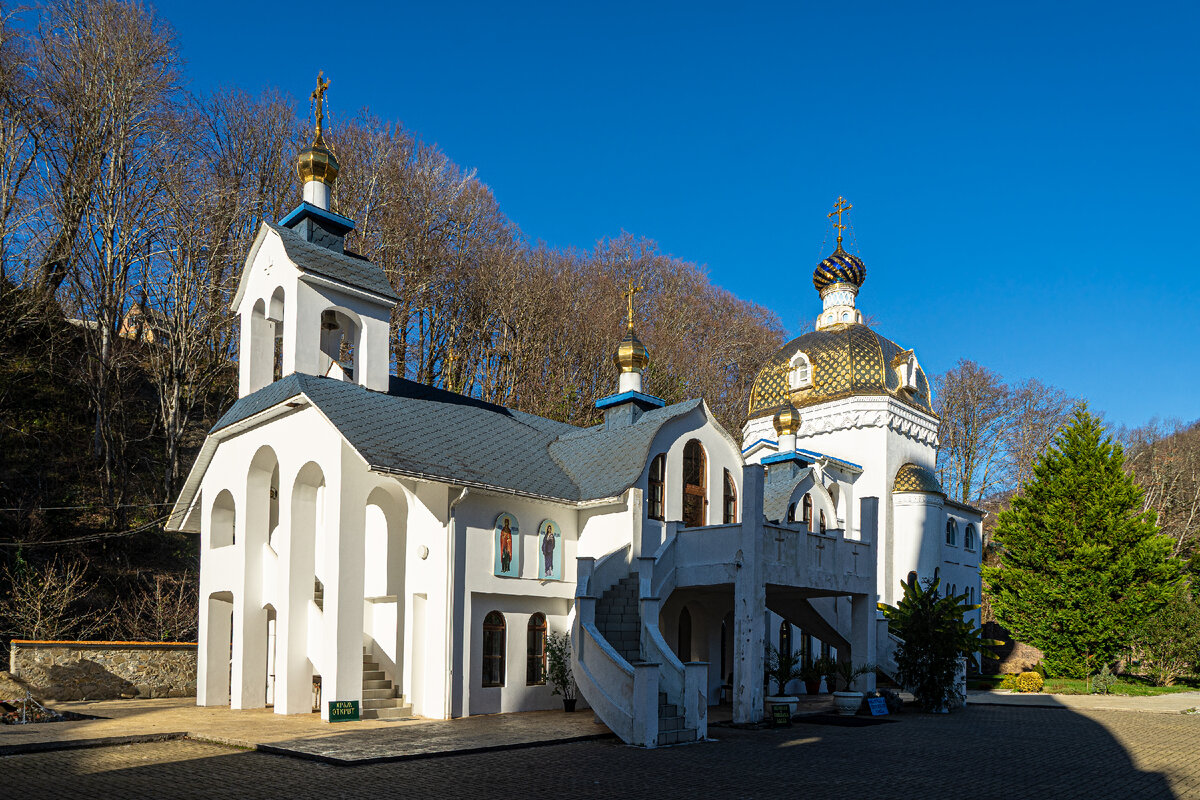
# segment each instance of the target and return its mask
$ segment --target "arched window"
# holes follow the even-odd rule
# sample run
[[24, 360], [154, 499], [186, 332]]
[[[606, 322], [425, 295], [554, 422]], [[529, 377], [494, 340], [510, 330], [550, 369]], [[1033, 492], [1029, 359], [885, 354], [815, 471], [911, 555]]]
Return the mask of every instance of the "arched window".
[[683, 524], [689, 527], [697, 527], [706, 525], [707, 485], [707, 470], [706, 457], [701, 443], [694, 439], [686, 443], [683, 454]]
[[529, 620], [527, 630], [527, 685], [543, 685], [546, 681], [546, 647], [547, 625], [545, 616], [541, 613], [534, 613]]
[[654, 457], [651, 463], [648, 480], [648, 491], [647, 498], [649, 518], [661, 521], [665, 519], [665, 476], [666, 454], [659, 454]]
[[789, 388], [793, 390], [812, 387], [812, 380], [811, 365], [807, 356], [803, 353], [798, 353], [792, 357], [790, 362], [789, 381]]
[[957, 521], [951, 517], [947, 522], [946, 527], [946, 545], [957, 546]]
[[780, 623], [778, 638], [778, 651], [782, 654], [786, 655], [792, 653], [792, 627], [790, 623], [785, 620]]
[[968, 550], [975, 550], [976, 546], [976, 531], [975, 527], [972, 523], [968, 523], [964, 532], [964, 547]]
[[813, 515], [813, 502], [810, 494], [806, 494], [803, 499], [802, 510], [803, 508], [803, 515], [802, 519], [803, 525], [811, 531], [812, 529]]
[[728, 470], [724, 470], [723, 522], [725, 524], [731, 524], [737, 522], [737, 489], [732, 475]]
[[681, 661], [687, 662], [691, 660], [691, 648], [692, 622], [690, 612], [685, 605], [680, 612], [678, 626], [678, 655]]
[[826, 519], [823, 509], [819, 513], [819, 529], [820, 533], [825, 533], [827, 525], [826, 524]]
[[504, 686], [505, 664], [505, 621], [503, 615], [497, 611], [487, 613], [483, 623], [483, 647], [482, 686], [487, 687]]
[[222, 490], [217, 496], [212, 509], [210, 537], [210, 547], [215, 548], [229, 546], [235, 544], [235, 506], [232, 494], [227, 490]]
[[792, 503], [788, 505], [787, 514], [787, 523], [794, 523], [795, 519], [796, 503]]

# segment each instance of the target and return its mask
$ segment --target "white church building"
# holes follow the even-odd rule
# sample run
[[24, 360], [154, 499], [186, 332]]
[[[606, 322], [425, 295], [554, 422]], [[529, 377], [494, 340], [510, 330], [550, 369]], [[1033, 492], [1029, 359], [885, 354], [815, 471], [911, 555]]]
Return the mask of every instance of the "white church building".
[[[177, 501], [172, 526], [201, 536], [198, 704], [329, 715], [330, 701], [360, 701], [364, 717], [451, 717], [559, 707], [546, 681], [546, 634], [569, 632], [580, 700], [626, 742], [650, 747], [705, 738], [709, 706], [727, 700], [738, 723], [762, 719], [765, 693], [786, 690], [764, 681], [765, 649], [780, 645], [890, 671], [894, 644], [876, 604], [898, 600], [901, 579], [940, 577], [945, 587], [978, 599], [981, 511], [947, 500], [935, 476], [938, 419], [932, 411], [929, 384], [914, 354], [864, 326], [855, 302], [866, 267], [841, 247], [817, 266], [813, 279], [824, 304], [815, 329], [786, 345], [761, 369], [740, 441], [724, 430], [701, 399], [670, 405], [641, 391], [649, 354], [634, 332], [631, 288], [628, 332], [616, 350], [616, 392], [597, 403], [605, 422], [582, 429], [389, 375], [389, 320], [397, 297], [382, 270], [343, 248], [354, 222], [328, 210], [339, 164], [323, 142], [319, 116], [316, 140], [298, 159], [304, 201], [277, 224], [263, 224], [247, 256], [233, 304], [241, 322], [239, 399], [213, 427]], [[858, 679], [859, 689], [874, 689], [875, 674]]]

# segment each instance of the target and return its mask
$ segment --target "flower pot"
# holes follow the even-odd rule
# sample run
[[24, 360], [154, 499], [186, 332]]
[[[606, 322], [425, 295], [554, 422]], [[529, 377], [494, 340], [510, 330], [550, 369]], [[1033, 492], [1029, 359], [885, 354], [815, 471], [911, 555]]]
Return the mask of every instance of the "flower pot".
[[804, 680], [805, 690], [808, 695], [815, 695], [819, 693], [820, 683], [820, 678], [816, 679], [812, 679]]
[[569, 699], [563, 698], [564, 712], [574, 712], [576, 709], [576, 698], [571, 698]]
[[833, 695], [835, 710], [838, 715], [849, 716], [856, 714], [862, 703], [864, 693], [856, 691], [834, 691]]

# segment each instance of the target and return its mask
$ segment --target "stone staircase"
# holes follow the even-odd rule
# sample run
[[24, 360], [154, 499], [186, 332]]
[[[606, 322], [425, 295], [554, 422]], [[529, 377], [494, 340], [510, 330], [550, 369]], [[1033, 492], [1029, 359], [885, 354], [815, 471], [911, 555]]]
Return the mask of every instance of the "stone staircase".
[[605, 591], [596, 606], [596, 628], [621, 656], [630, 663], [641, 661], [640, 636], [641, 619], [638, 604], [638, 577], [634, 575], [620, 579], [618, 583]]
[[361, 714], [361, 719], [404, 719], [412, 716], [412, 708], [410, 704], [405, 704], [404, 699], [377, 662], [373, 661], [364, 647], [363, 664], [363, 684]]
[[697, 741], [697, 731], [693, 729], [685, 729], [684, 724], [684, 718], [679, 708], [674, 704], [669, 703], [666, 693], [659, 692], [659, 702], [658, 745], [663, 746]]

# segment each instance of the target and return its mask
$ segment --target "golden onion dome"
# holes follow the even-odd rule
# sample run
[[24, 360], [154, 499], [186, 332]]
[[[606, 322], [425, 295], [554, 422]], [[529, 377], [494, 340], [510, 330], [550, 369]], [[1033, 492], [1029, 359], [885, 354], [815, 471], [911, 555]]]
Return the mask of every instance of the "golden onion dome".
[[[794, 339], [769, 358], [756, 377], [750, 394], [749, 417], [753, 419], [775, 414], [786, 403], [801, 408], [852, 396], [889, 396], [926, 413], [933, 414], [928, 379], [918, 365], [912, 390], [904, 388], [901, 362], [907, 363], [906, 359], [898, 359], [906, 350], [860, 323], [837, 323]], [[793, 369], [793, 360], [800, 352], [807, 357], [810, 372], [800, 388], [792, 389], [789, 374]]]
[[928, 468], [920, 466], [912, 462], [908, 462], [901, 466], [897, 472], [893, 485], [892, 493], [920, 493], [945, 494], [935, 473]]
[[319, 181], [332, 188], [340, 171], [339, 163], [333, 153], [325, 144], [322, 134], [319, 130], [313, 144], [299, 154], [297, 162], [297, 170], [301, 185], [310, 181]]
[[629, 327], [626, 334], [613, 354], [613, 361], [620, 373], [641, 373], [647, 368], [650, 362], [649, 351], [637, 336], [632, 327]]
[[789, 402], [786, 402], [775, 415], [773, 421], [774, 428], [778, 436], [791, 435], [797, 434], [801, 425], [801, 417], [797, 408]]

